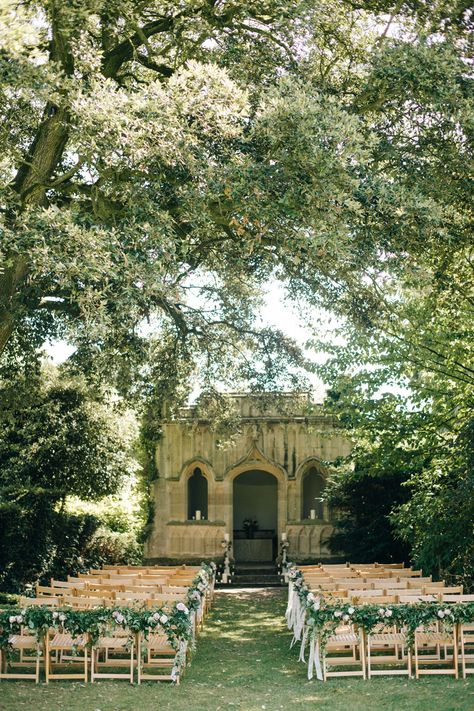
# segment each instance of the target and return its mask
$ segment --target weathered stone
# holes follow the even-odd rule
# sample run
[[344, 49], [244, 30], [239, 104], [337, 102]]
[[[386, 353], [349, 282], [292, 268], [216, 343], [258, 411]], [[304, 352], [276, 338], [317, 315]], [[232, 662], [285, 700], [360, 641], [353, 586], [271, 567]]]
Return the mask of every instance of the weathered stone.
[[[305, 503], [303, 493], [313, 496], [315, 489], [303, 483], [309, 475], [320, 477], [322, 487], [327, 476], [324, 463], [349, 453], [352, 444], [337, 431], [332, 417], [315, 413], [306, 396], [281, 396], [277, 407], [270, 405], [267, 399], [254, 395], [229, 395], [240, 412], [241, 430], [228, 446], [223, 446], [208, 422], [194, 420], [192, 408], [184, 410], [179, 418], [163, 423], [163, 436], [156, 448], [156, 463], [159, 474], [153, 493], [156, 504], [154, 528], [147, 545], [147, 558], [171, 558], [182, 559], [223, 556], [222, 542], [226, 533], [233, 537], [235, 528], [242, 528], [241, 519], [249, 516], [249, 511], [264, 524], [259, 526], [259, 537], [273, 538], [273, 554], [282, 533], [286, 533], [289, 541], [289, 557], [294, 560], [329, 556], [326, 540], [333, 529], [329, 508], [321, 502]], [[198, 467], [207, 481], [207, 502], [202, 499], [202, 476], [199, 493], [188, 483]], [[234, 485], [241, 475], [249, 472], [256, 473], [240, 480], [250, 487], [236, 499], [243, 512], [234, 511]], [[190, 495], [199, 502], [206, 520], [191, 520], [197, 513], [192, 510]], [[269, 497], [272, 483], [276, 489], [274, 518], [263, 498]], [[311, 521], [307, 515], [311, 508], [315, 508], [316, 518]], [[256, 472], [268, 473], [266, 477]]]

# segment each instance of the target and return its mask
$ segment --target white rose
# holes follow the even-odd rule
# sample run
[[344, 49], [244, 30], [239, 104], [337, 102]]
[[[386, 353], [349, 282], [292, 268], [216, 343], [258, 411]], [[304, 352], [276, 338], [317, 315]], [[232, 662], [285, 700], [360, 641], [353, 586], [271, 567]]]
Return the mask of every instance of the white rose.
[[318, 611], [320, 608], [320, 601], [318, 598], [313, 605], [312, 608], [314, 611]]
[[334, 617], [337, 618], [341, 617], [342, 616], [342, 612], [338, 610], [337, 609], [334, 613]]
[[12, 624], [16, 622], [16, 616], [10, 616], [9, 619], [9, 623]]
[[438, 616], [441, 618], [444, 618], [445, 614], [443, 610], [439, 610], [438, 612]]
[[22, 615], [17, 615], [16, 618], [17, 623], [21, 623], [23, 622], [23, 618]]
[[393, 615], [393, 611], [391, 609], [387, 609], [385, 613], [386, 618], [387, 617], [391, 617]]
[[355, 611], [353, 607], [349, 607], [348, 610], [348, 614], [352, 615], [354, 612]]
[[349, 620], [349, 616], [348, 614], [344, 614], [342, 618], [344, 621], [348, 621]]
[[160, 619], [160, 614], [157, 612], [156, 611], [153, 615], [153, 619], [156, 621], [159, 621]]
[[445, 615], [453, 615], [452, 610], [451, 610], [447, 608], [444, 611]]
[[176, 608], [177, 610], [186, 613], [184, 614], [188, 614], [188, 609], [184, 603], [180, 602], [181, 603], [177, 603]]
[[66, 615], [64, 613], [60, 613], [62, 614], [59, 614], [59, 619], [62, 623], [63, 622], [66, 620]]
[[57, 619], [58, 618], [58, 614], [57, 612], [53, 612], [53, 619]]
[[162, 624], [166, 624], [167, 620], [168, 622], [168, 618], [167, 616], [163, 614], [160, 618], [160, 623]]
[[384, 615], [385, 617], [385, 610], [382, 608], [381, 607], [378, 611], [379, 616], [383, 617]]
[[307, 601], [312, 602], [314, 601], [315, 597], [313, 593], [309, 593], [307, 597]]

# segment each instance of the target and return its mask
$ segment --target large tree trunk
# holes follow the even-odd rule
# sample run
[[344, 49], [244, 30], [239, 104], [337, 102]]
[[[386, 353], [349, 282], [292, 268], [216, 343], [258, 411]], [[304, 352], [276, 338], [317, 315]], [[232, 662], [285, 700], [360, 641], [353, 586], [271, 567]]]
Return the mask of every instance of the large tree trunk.
[[[44, 118], [38, 129], [24, 162], [18, 171], [14, 183], [15, 192], [19, 195], [21, 207], [46, 204], [46, 193], [49, 182], [61, 160], [68, 136], [68, 118], [67, 111], [52, 104], [48, 104], [45, 109]], [[15, 323], [21, 302], [21, 297], [29, 271], [27, 254], [11, 256], [11, 262], [0, 274], [0, 354], [3, 352], [15, 328]], [[15, 212], [13, 210], [11, 228], [15, 228]]]

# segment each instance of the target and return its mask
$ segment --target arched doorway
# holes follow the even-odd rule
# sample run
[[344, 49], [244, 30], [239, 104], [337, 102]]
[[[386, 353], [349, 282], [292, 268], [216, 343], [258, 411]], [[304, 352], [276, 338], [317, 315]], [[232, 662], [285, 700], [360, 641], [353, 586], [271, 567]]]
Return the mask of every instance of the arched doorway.
[[234, 539], [234, 556], [237, 561], [254, 562], [271, 562], [275, 559], [278, 524], [278, 482], [275, 476], [266, 471], [257, 469], [244, 472], [236, 477], [233, 482], [233, 517]]

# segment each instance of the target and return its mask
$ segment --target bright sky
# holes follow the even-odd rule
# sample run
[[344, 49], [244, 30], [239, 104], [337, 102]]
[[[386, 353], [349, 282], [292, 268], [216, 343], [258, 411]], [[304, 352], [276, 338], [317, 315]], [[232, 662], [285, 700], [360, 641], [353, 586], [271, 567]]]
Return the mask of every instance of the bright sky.
[[[265, 302], [260, 314], [259, 325], [267, 325], [274, 326], [293, 339], [302, 347], [312, 336], [311, 332], [303, 326], [297, 312], [296, 306], [289, 303], [285, 298], [283, 285], [277, 281], [271, 281], [265, 289]], [[45, 350], [54, 363], [58, 364], [65, 361], [75, 350], [65, 341], [59, 340], [45, 346]], [[310, 374], [309, 378], [317, 394], [320, 396], [322, 389], [322, 382], [315, 376]], [[324, 360], [324, 354], [317, 354], [306, 351], [308, 357], [319, 362]]]

